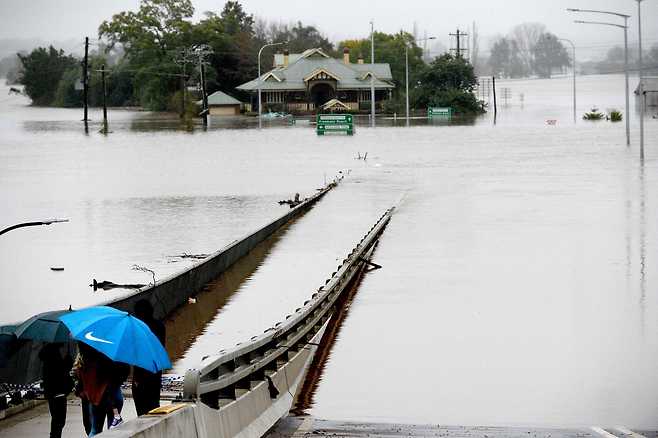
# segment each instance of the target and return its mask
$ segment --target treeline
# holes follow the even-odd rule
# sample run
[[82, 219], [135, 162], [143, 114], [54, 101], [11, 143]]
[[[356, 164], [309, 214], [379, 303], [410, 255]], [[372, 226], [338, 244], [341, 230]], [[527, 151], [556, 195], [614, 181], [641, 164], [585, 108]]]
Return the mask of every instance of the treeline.
[[[287, 42], [284, 47], [295, 54], [317, 46], [333, 57], [340, 57], [344, 48], [350, 48], [353, 63], [360, 54], [370, 63], [370, 38], [342, 41], [335, 46], [317, 28], [298, 22], [290, 24], [267, 22], [246, 12], [238, 1], [227, 1], [219, 13], [207, 12], [197, 24], [191, 21], [194, 11], [191, 0], [141, 0], [139, 10], [119, 13], [101, 24], [89, 63], [90, 105], [98, 105], [103, 97], [99, 71], [104, 66], [107, 71], [107, 101], [110, 106], [139, 106], [151, 110], [178, 110], [181, 105], [181, 88], [199, 83], [199, 57], [205, 52], [207, 92], [222, 90], [245, 100], [250, 99], [248, 94], [241, 95], [234, 87], [257, 77], [258, 50], [265, 44], [272, 42]], [[379, 63], [390, 63], [396, 88], [386, 110], [400, 113], [404, 110], [405, 48], [408, 48], [412, 106], [453, 106], [460, 112], [479, 112], [483, 109], [472, 93], [475, 82], [473, 67], [463, 58], [444, 55], [428, 65], [422, 59], [422, 49], [417, 46], [412, 35], [402, 31], [395, 34], [375, 33], [375, 60]], [[67, 107], [80, 106], [82, 101], [80, 82], [82, 75], [81, 60], [51, 47], [38, 49], [20, 57], [23, 69], [21, 81], [34, 104]], [[272, 68], [272, 50], [264, 52], [261, 59], [263, 72]]]
[[534, 75], [545, 78], [550, 78], [555, 71], [571, 65], [570, 53], [558, 38], [547, 30], [546, 26], [540, 23], [524, 23], [516, 26], [505, 36], [496, 38], [493, 42], [488, 62], [488, 66], [492, 75], [499, 77], [513, 78], [528, 77]]
[[[171, 110], [180, 107], [181, 78], [184, 74], [186, 87], [198, 84], [198, 59], [195, 49], [203, 46], [209, 49], [205, 57], [207, 91], [225, 90], [234, 94], [236, 86], [257, 76], [257, 55], [261, 45], [271, 41], [289, 41], [290, 50], [300, 50], [311, 47], [321, 47], [333, 51], [333, 45], [315, 27], [302, 24], [280, 24], [257, 20], [245, 11], [238, 1], [227, 1], [220, 13], [206, 12], [204, 18], [197, 23], [191, 21], [194, 9], [190, 0], [141, 0], [139, 10], [119, 13], [99, 26], [98, 40], [95, 40], [89, 65], [90, 105], [98, 104], [101, 98], [100, 69], [104, 64], [108, 71], [107, 78], [108, 104], [114, 106], [138, 105], [150, 110]], [[82, 77], [81, 60], [51, 47], [37, 49], [21, 57], [23, 70], [21, 80], [35, 105], [81, 106], [79, 83]], [[266, 70], [272, 67], [272, 52], [262, 55], [262, 68]]]
[[[582, 74], [595, 74], [618, 73], [623, 72], [625, 67], [625, 55], [623, 46], [616, 46], [609, 49], [606, 54], [605, 58], [599, 61], [591, 61], [579, 63], [579, 69]], [[653, 44], [648, 51], [643, 51], [643, 64], [645, 71], [645, 75], [658, 75], [658, 44]], [[639, 66], [639, 51], [634, 47], [630, 47], [628, 55], [629, 70], [637, 70]]]

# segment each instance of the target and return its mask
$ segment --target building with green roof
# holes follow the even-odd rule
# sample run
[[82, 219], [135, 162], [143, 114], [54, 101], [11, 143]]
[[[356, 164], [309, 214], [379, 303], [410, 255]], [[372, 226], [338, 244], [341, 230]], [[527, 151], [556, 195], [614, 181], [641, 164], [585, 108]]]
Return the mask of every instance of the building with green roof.
[[264, 111], [285, 111], [293, 113], [312, 112], [334, 98], [352, 111], [370, 111], [371, 87], [371, 77], [374, 81], [376, 106], [380, 107], [385, 100], [389, 99], [394, 88], [390, 66], [386, 63], [365, 64], [360, 57], [356, 63], [351, 63], [349, 49], [344, 50], [343, 60], [332, 58], [318, 48], [307, 50], [299, 54], [290, 54], [286, 51], [274, 57], [274, 68], [255, 79], [238, 86], [238, 90], [250, 92], [257, 103], [257, 94], [260, 83]]
[[221, 91], [216, 91], [208, 96], [208, 106], [210, 115], [236, 115], [240, 114], [243, 104], [242, 102], [227, 94]]

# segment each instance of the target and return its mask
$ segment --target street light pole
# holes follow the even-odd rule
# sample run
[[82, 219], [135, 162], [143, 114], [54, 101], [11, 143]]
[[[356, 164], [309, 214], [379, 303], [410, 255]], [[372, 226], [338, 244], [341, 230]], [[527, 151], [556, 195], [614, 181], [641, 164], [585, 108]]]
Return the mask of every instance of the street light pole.
[[[405, 80], [406, 84], [406, 96], [405, 94], [406, 100], [406, 126], [409, 127], [410, 125], [410, 120], [409, 97], [409, 74], [408, 51], [408, 42], [405, 42], [405, 64], [406, 76]], [[428, 37], [422, 39], [414, 40], [414, 42], [424, 41], [436, 39], [436, 37]]]
[[266, 44], [261, 47], [258, 53], [258, 121], [259, 129], [263, 128], [262, 127], [262, 120], [261, 115], [262, 115], [261, 92], [262, 85], [261, 72], [261, 55], [263, 50], [268, 47], [286, 44], [288, 43], [286, 40], [285, 42], [273, 43]]
[[640, 160], [644, 162], [644, 121], [645, 103], [643, 81], [643, 71], [642, 48], [641, 16], [641, 0], [636, 0], [638, 7], [638, 30], [639, 52], [639, 87], [640, 109]]
[[629, 81], [628, 58], [628, 40], [627, 36], [629, 15], [625, 14], [607, 11], [567, 8], [567, 11], [574, 12], [596, 13], [603, 14], [612, 15], [624, 18], [624, 25], [609, 23], [593, 22], [577, 21], [577, 23], [590, 24], [598, 24], [619, 27], [624, 29], [625, 53], [625, 86], [626, 126], [626, 138], [627, 146], [630, 146], [630, 114], [629, 91]]
[[376, 114], [375, 105], [375, 98], [374, 75], [374, 23], [375, 22], [371, 21], [371, 71], [370, 73], [371, 77], [371, 126], [374, 128], [376, 124], [375, 121], [375, 112]]
[[406, 85], [405, 97], [406, 113], [406, 126], [408, 127], [410, 126], [409, 111], [409, 73], [408, 50], [408, 44], [405, 43], [405, 65], [406, 81], [405, 79]]
[[567, 42], [572, 45], [573, 55], [573, 120], [574, 124], [577, 123], [576, 104], [577, 103], [576, 98], [576, 55], [575, 44], [571, 40], [563, 38], [559, 38], [558, 40]]

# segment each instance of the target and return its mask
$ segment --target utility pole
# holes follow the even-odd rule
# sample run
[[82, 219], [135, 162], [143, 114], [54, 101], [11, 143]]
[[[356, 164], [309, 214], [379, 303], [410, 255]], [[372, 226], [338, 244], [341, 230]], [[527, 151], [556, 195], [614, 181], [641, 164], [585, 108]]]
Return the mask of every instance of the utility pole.
[[85, 129], [87, 129], [88, 121], [88, 58], [89, 38], [85, 36], [85, 49], [84, 56], [82, 73], [83, 87], [83, 121], [85, 125]]
[[493, 76], [492, 79], [493, 96], [494, 102], [494, 124], [496, 123], [497, 113], [497, 106], [496, 93], [495, 76]]
[[106, 93], [107, 95], [106, 86], [105, 65], [103, 64], [101, 68], [102, 91], [103, 91], [102, 95], [103, 115], [103, 123], [102, 132], [107, 135], [108, 132], [107, 110], [106, 99]]
[[205, 129], [208, 125], [208, 103], [206, 90], [205, 71], [205, 64], [201, 61], [200, 70], [201, 76], [202, 102], [202, 109], [203, 125]]
[[375, 118], [376, 111], [375, 102], [374, 72], [374, 23], [375, 22], [371, 21], [371, 71], [370, 75], [371, 95], [371, 125], [374, 129], [376, 125]]
[[186, 67], [187, 63], [193, 62], [192, 57], [193, 55], [190, 50], [191, 49], [183, 48], [178, 55], [174, 61], [176, 64], [180, 65], [182, 70], [181, 79], [181, 112], [180, 116], [182, 119], [185, 115], [185, 104], [187, 100], [187, 96], [186, 81], [187, 83]]
[[645, 105], [646, 101], [645, 99], [643, 79], [643, 70], [642, 47], [641, 15], [641, 0], [636, 0], [638, 8], [638, 30], [639, 52], [639, 88], [640, 108], [640, 160], [644, 163], [644, 127]]
[[458, 28], [455, 34], [450, 34], [448, 35], [456, 37], [456, 49], [452, 49], [450, 50], [455, 50], [456, 53], [456, 57], [462, 57], [462, 51], [466, 51], [468, 49], [461, 48], [461, 37], [465, 37], [469, 35], [468, 34], [460, 31]]
[[208, 102], [206, 89], [206, 85], [205, 64], [206, 62], [204, 58], [212, 52], [209, 46], [204, 44], [199, 46], [195, 48], [198, 59], [199, 64], [200, 80], [200, 84], [202, 96], [202, 110], [200, 115], [202, 116], [204, 129], [208, 127]]

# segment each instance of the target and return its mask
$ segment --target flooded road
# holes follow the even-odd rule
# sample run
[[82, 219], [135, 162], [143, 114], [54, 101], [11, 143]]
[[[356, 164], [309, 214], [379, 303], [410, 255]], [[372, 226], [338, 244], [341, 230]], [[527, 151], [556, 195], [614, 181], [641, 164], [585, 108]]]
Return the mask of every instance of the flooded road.
[[[502, 82], [512, 96], [506, 107], [501, 101], [496, 127], [490, 114], [464, 125], [431, 125], [419, 120], [411, 130], [398, 125], [404, 121], [381, 120], [376, 130], [360, 127], [354, 137], [317, 137], [305, 123], [263, 129], [222, 129], [222, 121], [212, 120], [209, 132], [175, 130], [171, 116], [111, 110], [111, 136], [81, 133], [78, 111], [26, 108], [20, 96], [0, 102], [0, 201], [3, 205], [2, 226], [34, 218], [66, 217], [70, 223], [19, 230], [2, 236], [0, 248], [1, 319], [11, 321], [51, 308], [99, 303], [123, 292], [92, 293], [88, 285], [92, 278], [117, 282], [148, 282], [149, 276], [130, 268], [135, 264], [152, 268], [160, 278], [187, 263], [170, 256], [213, 251], [283, 212], [275, 200], [310, 192], [344, 168], [352, 171], [340, 186], [208, 292], [204, 315], [192, 310], [176, 321], [175, 371], [182, 372], [204, 356], [243, 341], [283, 319], [315, 291], [384, 210], [399, 205], [373, 259], [385, 268], [366, 274], [341, 329], [308, 412], [321, 419], [415, 423], [566, 426], [599, 424], [658, 427], [658, 203], [658, 120], [646, 122], [646, 160], [642, 166], [638, 159], [636, 119], [632, 119], [632, 148], [625, 147], [624, 124], [571, 122], [570, 80]], [[579, 116], [592, 107], [623, 108], [623, 76], [580, 77]], [[64, 272], [50, 272], [50, 266], [63, 266]], [[368, 161], [353, 159], [368, 151]]]

